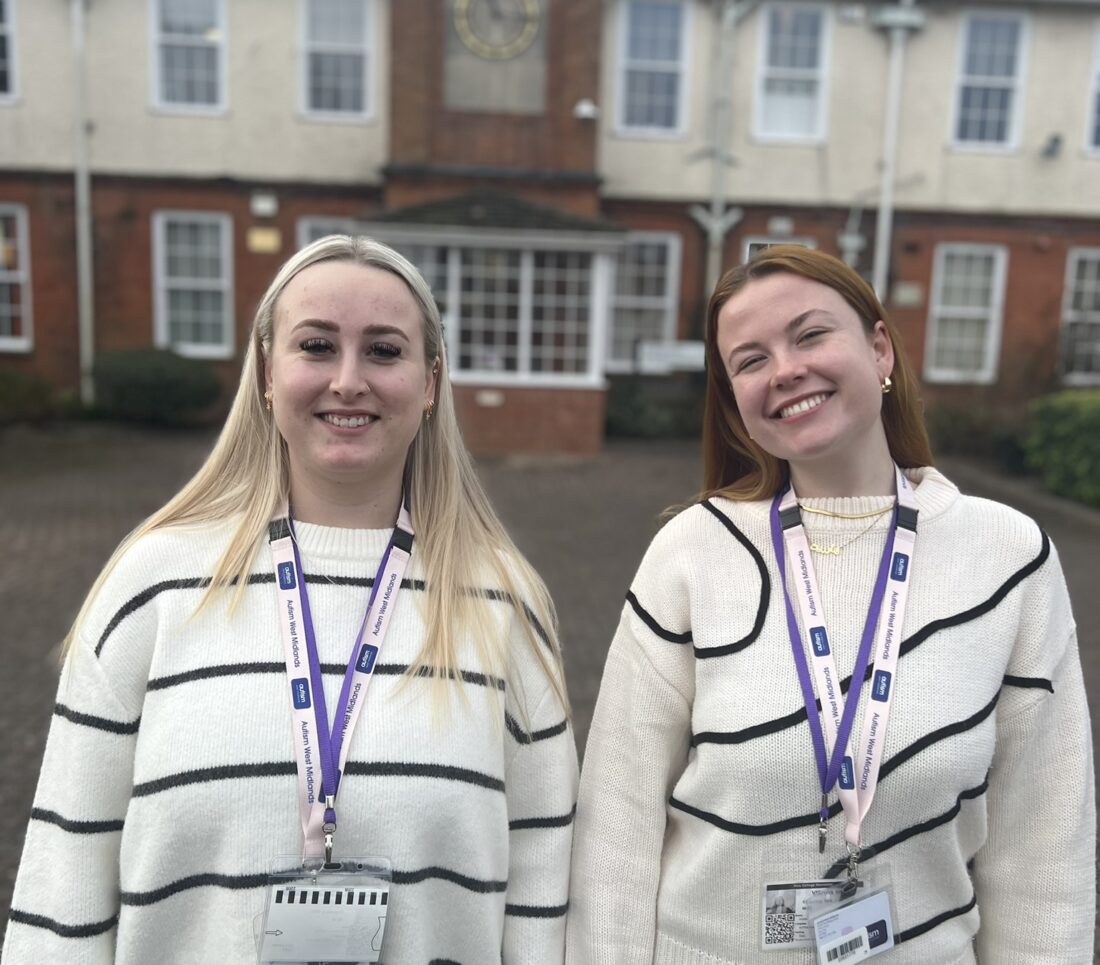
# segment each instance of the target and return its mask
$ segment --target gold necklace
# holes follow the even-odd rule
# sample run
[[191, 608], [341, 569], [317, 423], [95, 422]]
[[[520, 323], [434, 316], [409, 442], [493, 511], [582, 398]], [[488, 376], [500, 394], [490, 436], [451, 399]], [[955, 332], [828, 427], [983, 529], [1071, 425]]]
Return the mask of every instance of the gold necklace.
[[799, 508], [804, 512], [835, 518], [854, 520], [874, 517], [876, 518], [893, 509], [892, 505], [885, 508], [865, 513], [853, 514], [840, 513], [822, 509], [810, 507], [799, 502]]
[[[810, 539], [810, 550], [819, 554], [839, 556], [842, 550], [869, 532], [876, 524], [879, 518], [893, 507], [875, 513], [870, 524], [845, 542], [839, 545], [822, 546]], [[854, 518], [866, 518], [866, 514]]]

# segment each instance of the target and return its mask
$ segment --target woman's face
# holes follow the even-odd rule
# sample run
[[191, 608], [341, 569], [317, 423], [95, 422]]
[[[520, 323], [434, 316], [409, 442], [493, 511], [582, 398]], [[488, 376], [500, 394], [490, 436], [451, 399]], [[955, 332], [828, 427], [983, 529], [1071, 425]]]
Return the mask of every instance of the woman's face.
[[822, 468], [835, 472], [837, 466], [857, 466], [860, 460], [879, 459], [887, 449], [881, 421], [882, 381], [893, 369], [893, 350], [883, 322], [878, 321], [869, 336], [852, 307], [832, 287], [782, 271], [750, 282], [724, 304], [718, 315], [717, 340], [739, 411], [751, 438], [773, 456], [788, 461], [797, 476]]
[[407, 453], [419, 428], [427, 401], [434, 398], [435, 374], [425, 359], [423, 325], [417, 304], [403, 280], [388, 271], [344, 261], [326, 261], [305, 268], [288, 283], [276, 305], [272, 345], [265, 366], [266, 385], [271, 392], [274, 420], [288, 447], [291, 487], [306, 485], [317, 491], [332, 483], [385, 487], [377, 492], [399, 491]]

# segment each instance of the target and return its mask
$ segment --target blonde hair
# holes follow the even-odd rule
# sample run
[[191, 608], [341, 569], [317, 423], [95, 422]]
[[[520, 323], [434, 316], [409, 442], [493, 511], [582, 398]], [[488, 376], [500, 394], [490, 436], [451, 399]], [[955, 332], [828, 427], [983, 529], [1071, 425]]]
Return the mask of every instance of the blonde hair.
[[437, 366], [434, 416], [422, 422], [407, 455], [405, 481], [416, 539], [414, 554], [424, 568], [426, 640], [409, 673], [433, 677], [440, 686], [459, 673], [454, 641], [466, 636], [473, 639], [488, 673], [509, 678], [507, 653], [490, 611], [495, 593], [485, 594], [486, 587], [464, 585], [459, 577], [491, 578], [516, 609], [528, 643], [547, 672], [563, 709], [568, 713], [552, 603], [541, 579], [518, 551], [492, 509], [461, 438], [445, 356], [441, 318], [431, 291], [417, 269], [396, 251], [370, 238], [330, 235], [299, 250], [280, 269], [259, 303], [249, 338], [238, 388], [220, 435], [204, 464], [172, 499], [125, 537], [95, 582], [63, 644], [66, 652], [104, 582], [126, 550], [146, 534], [172, 526], [238, 519], [235, 532], [215, 566], [211, 582], [196, 611], [203, 609], [215, 596], [236, 585], [230, 608], [237, 606], [271, 518], [289, 496], [288, 450], [264, 401], [264, 361], [271, 349], [278, 299], [290, 281], [305, 268], [326, 261], [341, 261], [388, 271], [404, 281], [418, 306], [423, 324], [426, 366]]
[[717, 494], [733, 500], [758, 500], [772, 497], [787, 480], [787, 463], [767, 452], [750, 437], [736, 403], [718, 344], [718, 317], [724, 305], [753, 281], [779, 273], [793, 274], [825, 285], [839, 293], [855, 312], [868, 336], [881, 319], [894, 351], [891, 393], [882, 397], [882, 421], [892, 458], [904, 469], [931, 465], [933, 460], [920, 399], [920, 383], [905, 353], [899, 333], [872, 289], [852, 268], [831, 255], [799, 245], [787, 244], [765, 247], [747, 263], [731, 269], [720, 280], [709, 300], [706, 319], [705, 342], [707, 376], [703, 428], [704, 481], [700, 501]]

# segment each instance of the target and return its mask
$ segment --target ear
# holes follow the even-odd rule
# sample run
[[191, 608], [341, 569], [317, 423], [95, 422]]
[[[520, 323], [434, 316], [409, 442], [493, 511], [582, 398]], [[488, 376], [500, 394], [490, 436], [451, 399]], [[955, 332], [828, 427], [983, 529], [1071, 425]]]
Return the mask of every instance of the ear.
[[870, 336], [870, 344], [875, 357], [877, 370], [881, 379], [892, 374], [895, 360], [894, 348], [884, 322], [880, 320], [875, 323]]

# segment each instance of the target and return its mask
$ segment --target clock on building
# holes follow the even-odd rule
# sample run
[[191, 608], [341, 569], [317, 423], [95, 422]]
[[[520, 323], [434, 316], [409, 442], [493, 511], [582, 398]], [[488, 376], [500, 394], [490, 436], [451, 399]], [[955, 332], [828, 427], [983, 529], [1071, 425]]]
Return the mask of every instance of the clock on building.
[[542, 15], [540, 0], [454, 0], [453, 13], [455, 29], [462, 43], [476, 56], [489, 60], [510, 60], [517, 57], [530, 47], [539, 33]]

